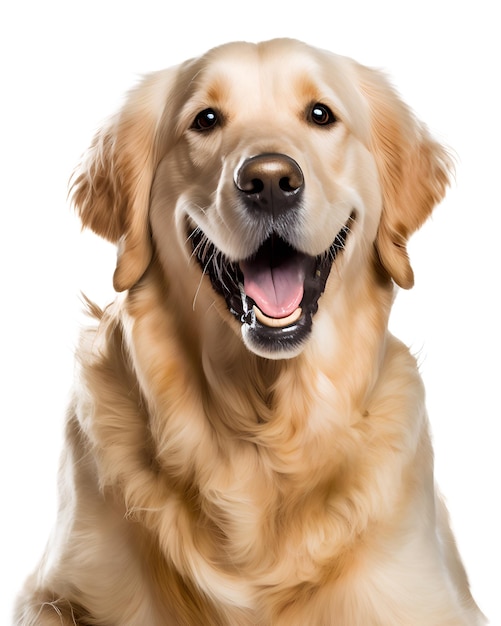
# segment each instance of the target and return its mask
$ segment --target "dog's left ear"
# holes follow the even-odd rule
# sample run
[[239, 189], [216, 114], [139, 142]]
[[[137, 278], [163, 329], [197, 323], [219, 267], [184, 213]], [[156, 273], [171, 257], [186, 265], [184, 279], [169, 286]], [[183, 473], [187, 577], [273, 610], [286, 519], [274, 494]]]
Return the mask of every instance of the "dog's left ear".
[[361, 80], [360, 85], [369, 105], [371, 134], [370, 148], [375, 157], [383, 194], [383, 210], [376, 242], [376, 246], [382, 265], [397, 284], [406, 290], [414, 285], [414, 276], [406, 249], [409, 236], [422, 225], [431, 213], [433, 208], [444, 197], [452, 168], [452, 162], [446, 150], [431, 137], [425, 126], [416, 119], [410, 110], [400, 99], [385, 77], [378, 71], [359, 66]]
[[112, 280], [116, 291], [123, 291], [133, 286], [141, 277], [149, 264], [152, 254], [148, 215], [151, 186], [156, 168], [165, 148], [165, 136], [161, 136], [162, 122], [177, 68], [173, 68], [149, 75], [128, 95], [122, 108], [95, 137], [85, 160], [76, 172], [71, 189], [72, 199], [84, 227], [88, 227], [101, 236], [118, 245], [117, 266]]

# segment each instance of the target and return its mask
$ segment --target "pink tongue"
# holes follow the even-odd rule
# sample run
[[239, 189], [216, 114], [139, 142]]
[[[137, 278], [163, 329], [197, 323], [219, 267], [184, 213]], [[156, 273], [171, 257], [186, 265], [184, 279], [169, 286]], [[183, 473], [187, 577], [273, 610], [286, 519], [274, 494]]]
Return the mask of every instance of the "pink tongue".
[[251, 262], [247, 261], [241, 262], [240, 266], [244, 276], [244, 288], [247, 295], [254, 300], [256, 304], [263, 313], [270, 317], [277, 318], [287, 317], [297, 309], [303, 297], [305, 274], [304, 264], [302, 256], [298, 254], [281, 261], [276, 267], [270, 267], [269, 263], [264, 260], [255, 259]]

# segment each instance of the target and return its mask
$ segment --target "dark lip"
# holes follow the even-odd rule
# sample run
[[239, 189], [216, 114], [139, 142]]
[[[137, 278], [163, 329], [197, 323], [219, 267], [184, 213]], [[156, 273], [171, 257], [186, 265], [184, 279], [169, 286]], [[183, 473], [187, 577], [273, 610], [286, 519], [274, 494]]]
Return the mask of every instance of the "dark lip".
[[[193, 255], [197, 260], [204, 274], [208, 275], [215, 292], [224, 298], [229, 312], [242, 324], [246, 324], [254, 342], [260, 347], [272, 352], [293, 348], [303, 341], [311, 331], [313, 317], [318, 309], [320, 296], [323, 292], [333, 264], [344, 248], [356, 216], [353, 211], [348, 220], [336, 236], [332, 244], [326, 251], [315, 257], [311, 256], [307, 258], [308, 270], [304, 283], [304, 294], [301, 302], [302, 314], [298, 320], [289, 326], [281, 328], [274, 328], [264, 325], [257, 320], [253, 310], [254, 301], [245, 294], [243, 286], [243, 275], [238, 262], [232, 262], [210, 241], [202, 230], [197, 227], [188, 229], [188, 235], [192, 245]], [[271, 236], [278, 239], [288, 254], [298, 253], [294, 248], [274, 232]], [[260, 249], [269, 245], [269, 238], [261, 244]], [[256, 255], [257, 250], [249, 259]]]

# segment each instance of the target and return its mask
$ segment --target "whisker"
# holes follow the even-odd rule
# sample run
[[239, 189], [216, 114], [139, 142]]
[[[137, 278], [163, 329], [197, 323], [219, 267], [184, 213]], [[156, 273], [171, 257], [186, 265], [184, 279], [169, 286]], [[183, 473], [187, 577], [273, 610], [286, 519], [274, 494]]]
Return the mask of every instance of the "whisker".
[[189, 233], [185, 240], [185, 244], [186, 244], [194, 237], [197, 232], [201, 232], [199, 227], [196, 227]]
[[192, 310], [195, 311], [196, 307], [196, 302], [201, 288], [203, 283], [203, 279], [204, 277], [208, 272], [208, 268], [210, 264], [214, 257], [214, 253], [213, 252], [208, 260], [205, 265], [202, 272], [194, 297], [192, 305]]
[[205, 257], [205, 251], [201, 253], [201, 249], [206, 247], [209, 242], [207, 238], [201, 230], [198, 228], [192, 232], [189, 238], [193, 238], [196, 235], [201, 237], [200, 241], [193, 245], [192, 256], [196, 256], [201, 262]]

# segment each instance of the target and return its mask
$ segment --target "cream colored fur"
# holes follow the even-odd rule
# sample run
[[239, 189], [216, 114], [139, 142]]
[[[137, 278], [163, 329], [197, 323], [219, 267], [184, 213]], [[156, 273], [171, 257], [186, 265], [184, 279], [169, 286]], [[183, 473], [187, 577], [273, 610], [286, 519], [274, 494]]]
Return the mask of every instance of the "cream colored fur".
[[[16, 623], [24, 626], [72, 625], [129, 626], [471, 626], [485, 623], [471, 596], [442, 502], [435, 491], [432, 453], [422, 385], [413, 356], [386, 330], [395, 284], [409, 289], [414, 281], [405, 243], [444, 195], [449, 175], [449, 158], [379, 72], [289, 39], [258, 44], [232, 44], [215, 49], [200, 58], [145, 78], [98, 136], [74, 181], [74, 201], [84, 224], [119, 245], [114, 284], [121, 295], [102, 312], [91, 306], [97, 324], [83, 333], [77, 355], [78, 375], [68, 417], [60, 480], [61, 495], [58, 521], [44, 557], [21, 593], [16, 610]], [[294, 236], [302, 250], [314, 256], [326, 250], [355, 207], [357, 216], [345, 247], [333, 266], [308, 340], [301, 350], [272, 359], [248, 348], [240, 327], [193, 258], [185, 225], [198, 225], [231, 260], [243, 259], [250, 253], [255, 235], [235, 197], [234, 172], [244, 158], [264, 152], [283, 152], [299, 162], [305, 176], [305, 192], [302, 226]], [[340, 120], [332, 130], [312, 127], [300, 114], [314, 101], [328, 101]], [[224, 125], [214, 133], [196, 133], [190, 128], [196, 113], [210, 106], [225, 113]]]

